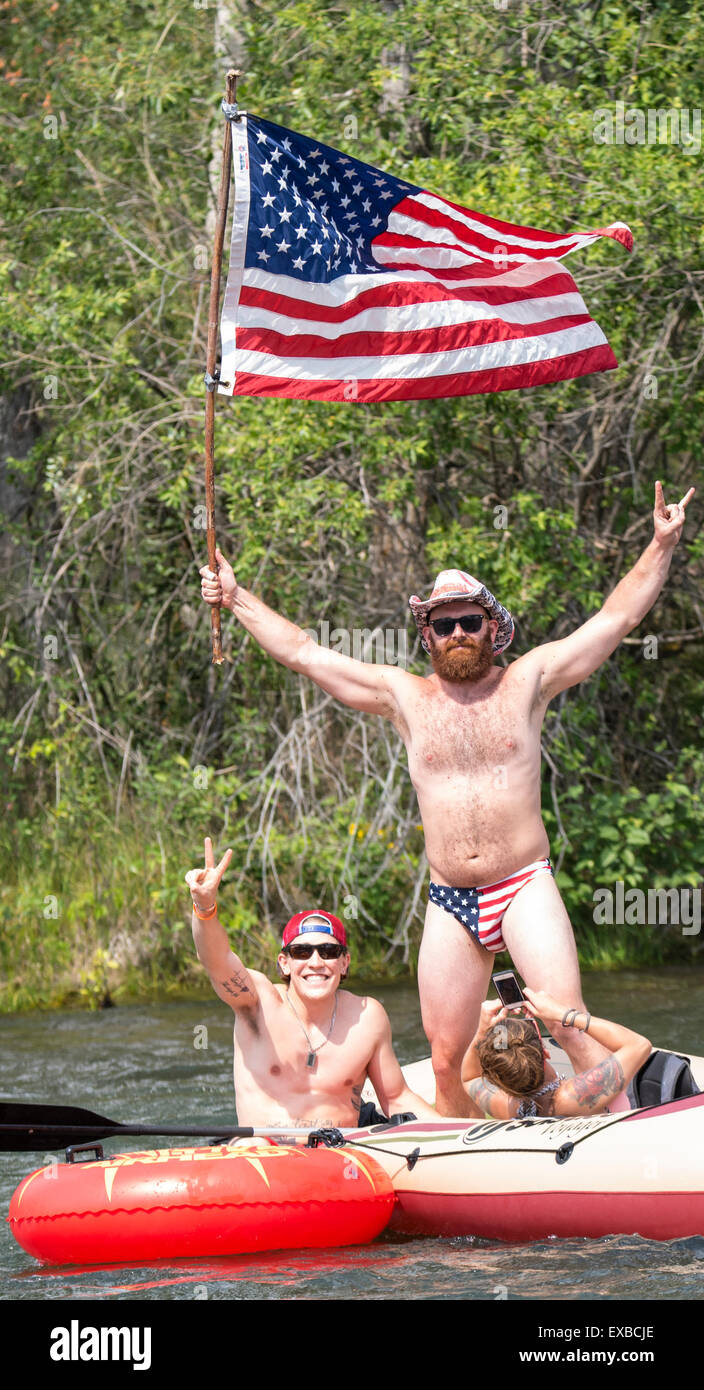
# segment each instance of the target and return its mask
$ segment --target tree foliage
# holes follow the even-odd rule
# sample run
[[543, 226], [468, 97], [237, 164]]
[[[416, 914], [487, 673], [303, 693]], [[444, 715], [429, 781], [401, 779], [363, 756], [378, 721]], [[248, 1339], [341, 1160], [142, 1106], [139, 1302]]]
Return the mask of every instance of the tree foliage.
[[[515, 653], [568, 632], [591, 614], [648, 541], [654, 478], [678, 498], [698, 473], [704, 386], [701, 154], [681, 142], [603, 144], [595, 139], [596, 112], [624, 107], [695, 112], [701, 91], [704, 13], [680, 3], [426, 0], [213, 4], [163, 0], [4, 0], [10, 56], [0, 72], [5, 160], [0, 183], [4, 237], [2, 465], [2, 746], [5, 764], [3, 952], [10, 1004], [48, 997], [58, 980], [103, 977], [108, 959], [157, 983], [189, 974], [183, 871], [197, 862], [204, 832], [237, 848], [228, 909], [252, 956], [270, 952], [269, 928], [313, 898], [347, 906], [367, 965], [413, 961], [422, 919], [425, 867], [416, 806], [396, 737], [367, 717], [351, 714], [266, 659], [239, 628], [225, 625], [226, 666], [209, 669], [209, 626], [198, 597], [197, 566], [203, 562], [202, 414], [212, 211], [224, 70], [235, 49], [246, 54], [242, 105], [467, 205], [528, 225], [585, 230], [622, 219], [634, 230], [635, 254], [602, 243], [572, 259], [571, 270], [621, 362], [618, 371], [525, 393], [379, 406], [237, 399], [217, 402], [216, 447], [219, 541], [243, 582], [304, 627], [405, 629], [408, 593], [423, 591], [438, 568], [455, 563], [479, 575], [517, 615]], [[697, 883], [702, 861], [702, 541], [697, 498], [664, 595], [643, 625], [591, 681], [557, 701], [546, 723], [543, 806], [585, 960], [650, 962], [684, 945], [675, 932], [593, 927], [592, 891], [619, 878], [644, 887]], [[646, 635], [658, 635], [658, 660], [647, 660]]]

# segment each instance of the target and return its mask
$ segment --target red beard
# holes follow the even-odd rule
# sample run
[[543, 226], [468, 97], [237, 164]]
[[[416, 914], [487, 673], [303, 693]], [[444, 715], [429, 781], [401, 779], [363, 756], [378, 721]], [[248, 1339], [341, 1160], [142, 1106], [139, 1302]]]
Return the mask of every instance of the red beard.
[[493, 644], [490, 631], [486, 631], [478, 643], [469, 639], [453, 640], [447, 645], [440, 648], [431, 629], [429, 641], [429, 653], [435, 673], [442, 679], [452, 683], [473, 682], [482, 678], [493, 664]]

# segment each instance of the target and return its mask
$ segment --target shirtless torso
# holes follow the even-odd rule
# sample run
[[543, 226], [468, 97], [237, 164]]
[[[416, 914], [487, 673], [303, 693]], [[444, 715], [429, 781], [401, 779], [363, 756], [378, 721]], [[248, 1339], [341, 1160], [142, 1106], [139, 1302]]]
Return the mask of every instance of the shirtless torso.
[[[288, 1005], [286, 986], [271, 983], [262, 973], [249, 971], [256, 986], [259, 1005], [257, 1010], [240, 1010], [235, 1019], [234, 1076], [238, 1121], [243, 1124], [257, 1126], [354, 1127], [358, 1122], [362, 1090], [383, 1037], [385, 1014], [378, 1002], [340, 989], [335, 996], [337, 1007], [334, 1029], [328, 1041], [320, 1048], [314, 1073], [306, 1067], [308, 1044]], [[314, 1045], [322, 1040], [324, 1032], [308, 1022], [306, 1030]]]
[[539, 699], [539, 677], [529, 655], [506, 667], [494, 667], [480, 687], [445, 689], [436, 675], [423, 679], [398, 670], [389, 679], [398, 710], [391, 717], [406, 745], [410, 775], [418, 798], [431, 877], [441, 883], [467, 886], [491, 883], [550, 852], [540, 809], [540, 734], [546, 703]]

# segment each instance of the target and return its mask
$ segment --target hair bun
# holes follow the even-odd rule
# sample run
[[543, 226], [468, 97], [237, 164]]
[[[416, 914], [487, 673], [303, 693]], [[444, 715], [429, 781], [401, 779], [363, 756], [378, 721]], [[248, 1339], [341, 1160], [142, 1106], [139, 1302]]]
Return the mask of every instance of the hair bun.
[[508, 1018], [493, 1025], [477, 1048], [479, 1059], [486, 1078], [510, 1094], [525, 1096], [538, 1089], [544, 1080], [544, 1059], [541, 1039], [532, 1020], [521, 1018]]

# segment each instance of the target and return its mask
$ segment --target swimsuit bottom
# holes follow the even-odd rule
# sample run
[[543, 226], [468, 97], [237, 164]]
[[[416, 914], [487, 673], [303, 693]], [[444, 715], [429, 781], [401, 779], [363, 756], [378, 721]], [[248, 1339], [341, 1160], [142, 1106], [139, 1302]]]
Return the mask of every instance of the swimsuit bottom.
[[542, 858], [502, 880], [490, 884], [466, 888], [455, 888], [430, 882], [429, 889], [429, 900], [455, 917], [474, 939], [488, 951], [497, 952], [507, 949], [502, 935], [501, 926], [504, 914], [511, 901], [525, 884], [542, 873], [553, 873], [549, 858]]

